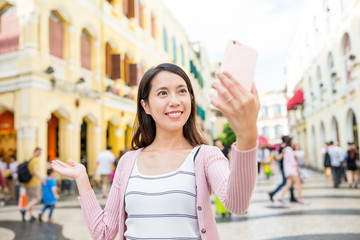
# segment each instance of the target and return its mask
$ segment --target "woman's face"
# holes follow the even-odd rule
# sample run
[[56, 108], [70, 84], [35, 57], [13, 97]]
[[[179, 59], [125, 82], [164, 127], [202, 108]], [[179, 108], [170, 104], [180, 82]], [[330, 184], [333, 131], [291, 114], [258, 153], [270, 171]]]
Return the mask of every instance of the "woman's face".
[[155, 76], [152, 80], [152, 85], [147, 102], [141, 99], [141, 103], [146, 113], [152, 116], [156, 125], [157, 132], [161, 130], [170, 131], [178, 131], [182, 130], [190, 115], [191, 111], [191, 98], [185, 80], [173, 73], [166, 71], [162, 71]]

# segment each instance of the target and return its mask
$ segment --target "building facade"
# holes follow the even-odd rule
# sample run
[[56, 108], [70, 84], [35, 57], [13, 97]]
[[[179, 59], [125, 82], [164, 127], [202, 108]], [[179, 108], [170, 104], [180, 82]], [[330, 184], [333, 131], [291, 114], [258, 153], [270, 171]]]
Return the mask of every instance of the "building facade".
[[259, 92], [259, 96], [260, 102], [261, 107], [259, 112], [257, 124], [258, 131], [258, 135], [263, 137], [267, 139], [269, 143], [273, 145], [281, 143], [281, 136], [289, 134], [289, 129], [287, 111], [286, 107], [287, 99], [285, 91], [270, 91], [268, 92]]
[[[286, 73], [288, 94], [293, 102], [288, 107], [290, 111], [290, 123], [291, 133], [306, 151], [311, 166], [318, 169], [323, 169], [323, 160], [320, 152], [326, 141], [338, 142], [342, 148], [346, 150], [348, 142], [354, 142], [358, 147], [359, 143], [358, 137], [360, 133], [356, 123], [360, 117], [360, 68], [360, 14], [360, 0], [325, 0], [323, 1], [308, 1], [306, 9], [291, 46], [289, 55], [286, 65]], [[299, 91], [303, 93], [303, 99], [298, 96]]]
[[73, 0], [65, 1], [53, 0], [49, 1], [25, 0], [0, 0], [0, 153], [5, 155], [5, 159], [11, 154], [16, 154], [19, 162], [29, 159], [36, 145], [43, 149], [41, 159], [41, 173], [45, 174], [47, 160], [59, 159], [64, 161], [86, 159], [89, 174], [94, 174], [97, 153], [104, 149], [107, 144], [113, 146], [113, 153], [117, 156], [120, 150], [128, 150], [130, 146], [136, 111], [137, 86], [144, 72], [150, 68], [164, 62], [171, 62], [181, 66], [191, 78], [198, 102], [198, 116], [201, 121], [199, 128], [204, 129], [206, 108], [208, 104], [203, 90], [208, 85], [203, 82], [210, 77], [204, 60], [200, 62], [201, 58], [194, 47], [188, 40], [184, 30], [161, 1], [133, 0]]

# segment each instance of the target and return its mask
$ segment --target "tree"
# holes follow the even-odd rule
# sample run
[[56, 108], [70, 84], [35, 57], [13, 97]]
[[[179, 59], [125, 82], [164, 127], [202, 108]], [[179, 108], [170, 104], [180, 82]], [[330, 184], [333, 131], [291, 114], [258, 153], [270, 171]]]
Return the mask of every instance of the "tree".
[[218, 139], [222, 141], [224, 146], [231, 146], [232, 143], [236, 141], [236, 136], [233, 130], [230, 126], [229, 123], [225, 123], [223, 127], [223, 134], [218, 136], [217, 139]]

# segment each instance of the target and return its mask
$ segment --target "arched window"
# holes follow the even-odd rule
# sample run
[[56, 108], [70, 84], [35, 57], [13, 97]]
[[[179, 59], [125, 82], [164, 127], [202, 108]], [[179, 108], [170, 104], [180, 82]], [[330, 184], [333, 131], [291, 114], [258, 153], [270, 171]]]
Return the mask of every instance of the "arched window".
[[53, 11], [52, 11], [50, 15], [49, 22], [49, 41], [50, 55], [63, 59], [64, 57], [64, 26], [63, 21], [60, 17], [57, 12]]
[[334, 62], [332, 52], [329, 52], [327, 61], [328, 69], [329, 76], [330, 80], [331, 91], [333, 94], [336, 93], [336, 82], [335, 82], [337, 74], [335, 71], [334, 66]]
[[350, 38], [348, 33], [345, 33], [342, 42], [343, 56], [345, 68], [346, 78], [347, 82], [351, 80], [352, 64], [353, 59], [354, 61], [353, 55], [351, 55], [351, 45]]
[[18, 51], [19, 47], [19, 35], [20, 31], [19, 20], [16, 14], [16, 7], [14, 6], [7, 5], [7, 6], [1, 9], [0, 10], [0, 54], [3, 54], [11, 52]]
[[91, 70], [91, 55], [92, 57], [91, 50], [91, 37], [89, 33], [84, 29], [82, 30], [81, 39], [81, 67], [86, 69]]
[[168, 52], [168, 41], [166, 28], [164, 26], [163, 31], [163, 37], [164, 51], [167, 52]]
[[322, 77], [321, 70], [320, 66], [317, 66], [317, 77], [319, 93], [319, 99], [320, 101], [323, 100], [323, 89], [324, 85], [323, 87]]

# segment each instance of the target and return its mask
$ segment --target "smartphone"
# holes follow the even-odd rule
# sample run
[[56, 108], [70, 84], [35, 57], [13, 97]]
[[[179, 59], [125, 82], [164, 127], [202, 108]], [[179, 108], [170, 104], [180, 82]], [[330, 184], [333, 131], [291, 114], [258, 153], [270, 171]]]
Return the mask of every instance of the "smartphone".
[[227, 43], [223, 60], [220, 67], [220, 72], [226, 71], [232, 75], [235, 79], [241, 83], [243, 87], [249, 91], [251, 90], [257, 58], [258, 58], [258, 54], [256, 50], [241, 43], [235, 40], [229, 40]]

